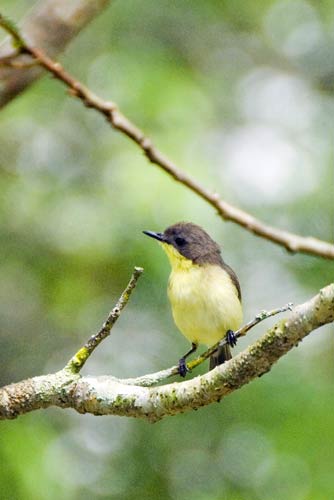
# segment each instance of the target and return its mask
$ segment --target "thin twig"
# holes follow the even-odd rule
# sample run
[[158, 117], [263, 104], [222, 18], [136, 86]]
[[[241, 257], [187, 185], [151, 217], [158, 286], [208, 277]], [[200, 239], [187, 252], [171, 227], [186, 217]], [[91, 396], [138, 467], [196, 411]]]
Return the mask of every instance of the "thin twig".
[[[179, 374], [179, 370], [178, 366], [173, 366], [173, 367], [139, 377], [135, 378], [121, 379], [116, 379], [118, 382], [129, 385], [134, 385], [147, 387], [152, 386], [165, 380], [171, 377]], [[238, 330], [234, 332], [236, 337], [239, 338], [246, 335], [249, 330], [262, 321], [268, 318], [288, 310], [292, 310], [293, 303], [288, 303], [282, 307], [274, 309], [270, 311], [262, 311], [252, 320], [247, 323]], [[187, 368], [190, 372], [192, 370], [201, 364], [213, 354], [221, 346], [226, 344], [226, 339], [224, 339], [212, 346], [192, 361], [187, 363]]]
[[19, 51], [12, 54], [2, 57], [0, 57], [0, 68], [2, 67], [6, 67], [25, 70], [30, 69], [39, 65], [38, 61], [35, 59], [31, 59], [30, 55], [28, 61], [24, 61], [19, 58], [21, 55], [21, 51]]
[[300, 252], [334, 260], [334, 245], [330, 243], [311, 237], [304, 237], [273, 227], [262, 222], [243, 210], [233, 206], [221, 199], [217, 193], [210, 192], [194, 179], [176, 167], [174, 163], [162, 154], [144, 134], [140, 129], [121, 113], [112, 101], [104, 101], [63, 69], [61, 65], [50, 58], [39, 48], [29, 46], [20, 36], [16, 27], [13, 33], [11, 24], [7, 26], [8, 20], [0, 16], [0, 25], [23, 45], [25, 50], [38, 60], [40, 64], [56, 78], [65, 84], [69, 89], [70, 94], [81, 100], [86, 106], [94, 109], [104, 115], [113, 127], [126, 135], [139, 146], [150, 161], [162, 169], [174, 179], [187, 187], [215, 208], [220, 216], [225, 220], [234, 222], [254, 234], [284, 247], [291, 252]]
[[110, 332], [113, 326], [119, 317], [121, 312], [128, 302], [131, 294], [136, 285], [139, 278], [143, 272], [143, 268], [139, 267], [135, 267], [129, 283], [121, 295], [114, 308], [111, 310], [101, 328], [97, 333], [93, 334], [83, 347], [71, 358], [65, 367], [65, 369], [73, 373], [79, 373], [90, 356], [95, 349], [106, 337], [110, 335]]
[[[234, 332], [236, 339], [246, 335], [247, 332], [259, 323], [267, 318], [271, 317], [288, 310], [292, 311], [293, 303], [289, 303], [281, 307], [268, 311], [263, 310], [255, 316], [255, 318], [247, 323], [235, 332]], [[196, 367], [213, 354], [220, 347], [226, 344], [227, 342], [226, 338], [211, 347], [201, 355], [194, 360], [189, 362], [187, 365], [187, 369], [191, 370]]]

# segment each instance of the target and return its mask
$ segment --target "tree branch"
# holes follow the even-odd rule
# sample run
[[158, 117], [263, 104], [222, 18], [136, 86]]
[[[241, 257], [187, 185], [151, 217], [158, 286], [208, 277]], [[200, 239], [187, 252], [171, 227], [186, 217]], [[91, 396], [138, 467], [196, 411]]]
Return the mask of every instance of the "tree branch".
[[[24, 37], [31, 45], [41, 47], [54, 57], [61, 53], [76, 35], [104, 9], [109, 5], [110, 0], [76, 0], [70, 7], [68, 0], [41, 0], [29, 13], [23, 21], [22, 30]], [[32, 66], [29, 58], [18, 51], [13, 53], [12, 40], [7, 40], [0, 46], [0, 58], [4, 63], [0, 69], [0, 108], [8, 103], [29, 86], [43, 74], [43, 70], [37, 65]]]
[[[273, 227], [262, 222], [243, 210], [233, 206], [221, 199], [217, 193], [212, 193], [191, 177], [177, 168], [173, 162], [159, 151], [140, 129], [121, 113], [113, 102], [103, 100], [92, 92], [65, 70], [59, 63], [54, 61], [44, 53], [41, 49], [31, 46], [20, 37], [25, 51], [38, 60], [40, 65], [68, 87], [71, 95], [81, 100], [86, 106], [94, 109], [103, 115], [114, 128], [127, 136], [140, 147], [148, 159], [177, 181], [187, 187], [215, 208], [220, 216], [225, 220], [234, 222], [254, 234], [284, 247], [291, 252], [299, 252], [318, 256], [329, 259], [334, 259], [334, 245], [330, 243], [311, 237], [304, 237]], [[10, 33], [10, 27], [6, 27], [6, 20], [0, 17], [0, 25]]]
[[10, 419], [31, 411], [52, 406], [74, 409], [80, 413], [91, 413], [95, 415], [116, 415], [143, 418], [153, 422], [167, 416], [198, 408], [220, 400], [254, 379], [269, 371], [275, 362], [295, 346], [312, 331], [323, 325], [334, 321], [334, 283], [321, 290], [319, 294], [294, 309], [289, 319], [283, 320], [267, 331], [265, 335], [231, 360], [205, 374], [183, 382], [169, 384], [159, 387], [144, 387], [129, 385], [112, 377], [83, 377], [66, 369], [54, 374], [32, 378], [0, 389], [0, 419]]

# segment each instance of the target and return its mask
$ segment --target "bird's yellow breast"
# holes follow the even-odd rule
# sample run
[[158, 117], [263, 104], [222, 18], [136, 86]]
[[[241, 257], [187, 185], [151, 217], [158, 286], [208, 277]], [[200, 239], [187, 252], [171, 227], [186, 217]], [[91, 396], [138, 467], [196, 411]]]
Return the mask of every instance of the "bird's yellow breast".
[[168, 285], [168, 294], [171, 304], [174, 321], [179, 329], [188, 340], [197, 344], [202, 343], [210, 346], [222, 339], [229, 329], [234, 331], [238, 329], [242, 322], [242, 309], [236, 288], [227, 272], [221, 267], [217, 265], [197, 265], [182, 256], [172, 246], [163, 244], [172, 266], [172, 270]]

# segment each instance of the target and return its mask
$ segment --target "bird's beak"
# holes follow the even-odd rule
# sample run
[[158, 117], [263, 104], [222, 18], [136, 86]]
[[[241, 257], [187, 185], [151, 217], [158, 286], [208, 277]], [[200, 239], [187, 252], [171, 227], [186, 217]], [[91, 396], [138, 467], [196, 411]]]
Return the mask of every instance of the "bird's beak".
[[165, 239], [163, 233], [158, 233], [151, 231], [143, 231], [143, 233], [161, 242], [165, 242]]

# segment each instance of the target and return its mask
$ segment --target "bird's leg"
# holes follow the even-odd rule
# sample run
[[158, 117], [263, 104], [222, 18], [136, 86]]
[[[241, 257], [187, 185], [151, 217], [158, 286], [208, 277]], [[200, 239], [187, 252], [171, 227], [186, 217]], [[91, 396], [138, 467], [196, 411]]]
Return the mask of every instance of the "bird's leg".
[[180, 358], [178, 365], [178, 370], [181, 377], [185, 377], [187, 373], [188, 370], [186, 364], [186, 358], [190, 355], [197, 350], [198, 345], [196, 343], [192, 343], [192, 347], [185, 355]]
[[236, 346], [237, 342], [237, 338], [235, 334], [232, 330], [228, 330], [225, 337], [226, 341], [227, 344], [232, 347], [232, 348]]

